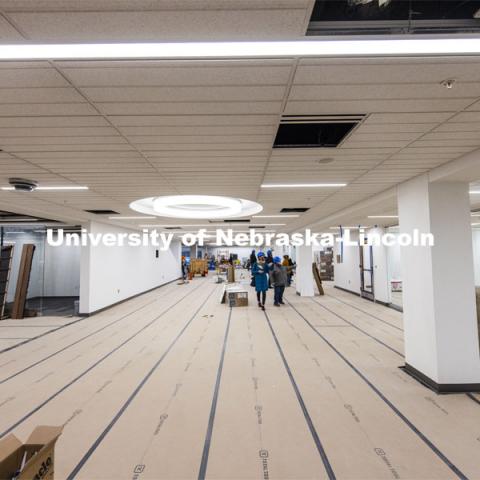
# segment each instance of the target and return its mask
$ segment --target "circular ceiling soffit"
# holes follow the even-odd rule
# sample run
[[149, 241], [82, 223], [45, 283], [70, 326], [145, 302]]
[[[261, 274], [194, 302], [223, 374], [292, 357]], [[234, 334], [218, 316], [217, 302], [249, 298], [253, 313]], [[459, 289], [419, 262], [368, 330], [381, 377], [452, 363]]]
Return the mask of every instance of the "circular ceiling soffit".
[[264, 208], [258, 203], [248, 200], [230, 197], [202, 195], [176, 195], [174, 196], [168, 196], [150, 197], [137, 200], [130, 204], [130, 208], [141, 213], [162, 217], [192, 219], [223, 219], [248, 216], [261, 212]]

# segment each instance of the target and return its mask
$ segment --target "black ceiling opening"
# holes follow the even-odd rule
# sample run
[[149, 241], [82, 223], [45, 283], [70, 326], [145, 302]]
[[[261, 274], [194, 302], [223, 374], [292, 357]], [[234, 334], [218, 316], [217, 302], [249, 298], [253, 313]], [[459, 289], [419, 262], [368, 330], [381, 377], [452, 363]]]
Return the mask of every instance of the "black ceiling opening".
[[336, 147], [357, 124], [352, 122], [338, 123], [310, 123], [306, 122], [304, 123], [281, 123], [277, 132], [273, 147], [276, 148], [325, 148]]
[[109, 215], [118, 214], [118, 212], [112, 210], [104, 209], [94, 209], [90, 210], [85, 210], [86, 212], [94, 214], [103, 215]]
[[279, 211], [282, 213], [303, 213], [309, 210], [309, 208], [305, 207], [296, 207], [291, 208], [283, 208]]
[[307, 35], [332, 34], [362, 34], [377, 33], [396, 34], [458, 32], [474, 32], [480, 30], [480, 0], [442, 0], [438, 1], [428, 0], [316, 0], [312, 14]]

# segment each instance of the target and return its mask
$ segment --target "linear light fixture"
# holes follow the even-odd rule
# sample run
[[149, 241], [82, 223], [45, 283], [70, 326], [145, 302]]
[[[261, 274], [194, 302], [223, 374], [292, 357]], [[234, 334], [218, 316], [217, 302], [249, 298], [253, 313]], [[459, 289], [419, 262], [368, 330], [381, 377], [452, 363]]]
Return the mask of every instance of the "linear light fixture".
[[397, 215], [369, 215], [368, 218], [375, 219], [397, 219], [400, 217]]
[[143, 220], [154, 219], [157, 217], [153, 216], [109, 216], [108, 219], [115, 220]]
[[410, 55], [447, 55], [480, 54], [480, 37], [460, 38], [431, 38], [421, 39], [409, 37], [400, 39], [356, 40], [347, 40], [317, 39], [297, 41], [287, 41], [221, 42], [150, 43], [117, 43], [113, 44], [103, 43], [81, 44], [38, 44], [4, 45], [0, 46], [0, 60], [19, 60], [90, 59], [142, 59], [203, 58], [270, 57], [314, 56], [318, 57], [351, 56], [367, 56], [376, 55], [387, 56]]
[[287, 215], [253, 215], [252, 218], [295, 218], [299, 217], [299, 215], [289, 214], [285, 214]]
[[306, 183], [307, 184], [262, 184], [260, 188], [318, 188], [339, 187], [343, 187], [347, 185], [346, 183], [314, 183], [310, 184]]
[[480, 190], [470, 190], [469, 193], [472, 194], [480, 194]]
[[[162, 228], [177, 227], [182, 227], [189, 228], [193, 227], [197, 228], [204, 227], [214, 227], [231, 228], [237, 225], [236, 223], [231, 224], [225, 223], [220, 224], [207, 224], [191, 225], [193, 224], [187, 225], [179, 225], [151, 224], [143, 224], [137, 225], [141, 228], [162, 227]], [[273, 226], [285, 226], [285, 223], [273, 223], [251, 224], [249, 222], [248, 227]], [[238, 224], [239, 227], [243, 227], [245, 224]]]
[[[88, 190], [88, 186], [40, 186], [38, 187], [37, 187], [33, 190], [34, 192], [39, 191], [59, 191], [80, 190]], [[16, 189], [13, 187], [1, 187], [2, 190], [7, 191], [13, 191]]]

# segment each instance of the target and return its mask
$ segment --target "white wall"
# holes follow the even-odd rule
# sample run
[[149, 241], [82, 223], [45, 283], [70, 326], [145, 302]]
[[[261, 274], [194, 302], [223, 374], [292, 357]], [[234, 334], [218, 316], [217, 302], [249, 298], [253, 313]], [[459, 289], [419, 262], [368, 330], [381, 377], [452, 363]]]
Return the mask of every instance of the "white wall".
[[39, 297], [43, 295], [43, 287], [44, 283], [43, 279], [44, 259], [44, 243], [43, 236], [36, 234], [32, 231], [26, 231], [21, 233], [5, 234], [4, 239], [4, 245], [14, 244], [14, 253], [9, 280], [7, 298], [7, 302], [12, 302], [14, 299], [18, 277], [19, 270], [22, 251], [24, 244], [34, 244], [36, 248], [33, 256], [32, 265], [27, 298]]
[[[90, 313], [179, 278], [181, 274], [181, 249], [180, 242], [172, 242], [171, 248], [167, 251], [159, 251], [159, 258], [154, 257], [156, 248], [152, 246], [144, 247], [121, 246], [107, 247], [105, 245], [81, 247], [80, 290], [80, 313]], [[96, 222], [92, 222], [84, 228], [95, 234], [116, 233], [133, 233], [134, 231]]]
[[254, 249], [257, 255], [259, 251], [263, 251], [266, 255], [267, 250], [272, 250], [274, 256], [278, 255], [282, 258], [284, 249], [281, 247], [236, 247], [232, 246], [232, 247], [227, 246], [221, 247], [214, 247], [208, 246], [208, 252], [209, 256], [213, 255], [217, 256], [217, 251], [223, 251], [227, 250], [233, 254], [237, 254], [239, 259], [241, 260], [244, 258], [249, 258], [252, 251]]
[[[373, 272], [374, 292], [375, 300], [380, 302], [389, 303], [391, 302], [391, 293], [389, 285], [389, 278], [388, 263], [387, 248], [382, 245], [375, 245], [372, 247], [373, 261]], [[383, 228], [373, 228], [366, 232], [370, 235], [375, 235], [382, 236], [385, 232]]]
[[33, 259], [27, 298], [47, 296], [78, 296], [80, 284], [80, 247], [50, 247], [45, 240], [45, 235], [26, 230], [22, 233], [10, 234], [5, 234], [5, 245], [14, 243], [14, 254], [8, 289], [7, 301], [11, 303], [14, 299], [18, 275], [23, 244], [32, 243], [36, 246]]
[[[337, 255], [341, 255], [341, 244], [336, 242], [334, 248], [334, 285], [336, 286], [356, 293], [360, 293], [360, 272], [359, 265], [360, 261], [358, 245], [352, 246], [343, 245], [343, 263], [337, 263]], [[350, 231], [351, 239], [353, 241], [358, 240], [358, 234], [354, 231]]]
[[475, 286], [480, 286], [480, 230], [474, 229], [472, 233], [473, 249], [474, 266], [475, 282]]
[[51, 246], [46, 243], [45, 248], [44, 279], [44, 296], [48, 297], [71, 296], [79, 296], [80, 288], [80, 258], [81, 248], [77, 246], [66, 246], [64, 245], [55, 247]]

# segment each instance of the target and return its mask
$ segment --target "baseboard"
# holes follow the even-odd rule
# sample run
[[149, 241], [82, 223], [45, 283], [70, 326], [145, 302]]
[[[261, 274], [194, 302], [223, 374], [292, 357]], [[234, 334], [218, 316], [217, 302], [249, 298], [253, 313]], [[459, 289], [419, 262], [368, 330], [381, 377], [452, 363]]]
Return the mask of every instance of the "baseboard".
[[480, 392], [480, 383], [454, 384], [439, 384], [431, 379], [427, 376], [407, 363], [404, 364], [406, 365], [398, 367], [404, 371], [413, 378], [428, 388], [432, 390], [437, 394], [460, 393], [476, 392]]
[[358, 292], [353, 291], [345, 288], [334, 285], [334, 288], [353, 294], [357, 296], [360, 296], [360, 293]]
[[389, 303], [387, 306], [390, 308], [402, 313], [403, 313], [403, 307], [396, 305], [392, 303]]
[[107, 306], [96, 310], [92, 312], [86, 313], [79, 312], [78, 316], [84, 317], [88, 317], [102, 312], [126, 302], [142, 295], [153, 291], [175, 282], [179, 281], [183, 277], [178, 277], [178, 278], [154, 287], [145, 291], [138, 293]]

